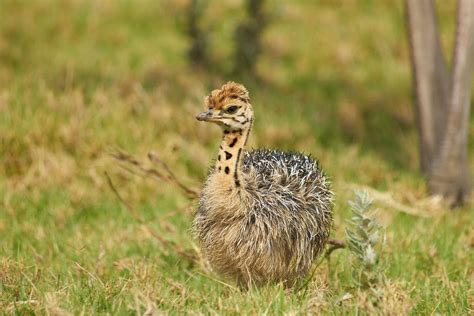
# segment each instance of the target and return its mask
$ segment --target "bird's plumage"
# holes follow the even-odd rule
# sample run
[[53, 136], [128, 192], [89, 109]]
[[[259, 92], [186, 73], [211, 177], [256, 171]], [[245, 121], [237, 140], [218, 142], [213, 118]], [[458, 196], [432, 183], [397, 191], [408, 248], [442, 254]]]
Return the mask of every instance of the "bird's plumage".
[[[226, 276], [233, 278], [240, 284], [245, 286], [251, 283], [262, 284], [281, 281], [289, 285], [308, 272], [314, 260], [323, 250], [328, 239], [332, 223], [332, 194], [328, 180], [316, 161], [309, 156], [300, 153], [263, 149], [245, 151], [244, 147], [252, 125], [253, 113], [251, 106], [245, 101], [232, 99], [219, 105], [213, 104], [203, 117], [207, 120], [220, 123], [224, 130], [224, 134], [217, 160], [210, 170], [202, 191], [198, 208], [193, 224], [193, 229], [205, 256], [216, 270]], [[215, 90], [210, 94], [217, 101], [230, 90], [235, 94], [235, 88], [244, 87], [227, 85], [223, 91]], [[239, 107], [233, 115], [227, 114], [229, 106]], [[242, 119], [234, 124], [232, 119]], [[220, 120], [227, 120], [224, 125]]]

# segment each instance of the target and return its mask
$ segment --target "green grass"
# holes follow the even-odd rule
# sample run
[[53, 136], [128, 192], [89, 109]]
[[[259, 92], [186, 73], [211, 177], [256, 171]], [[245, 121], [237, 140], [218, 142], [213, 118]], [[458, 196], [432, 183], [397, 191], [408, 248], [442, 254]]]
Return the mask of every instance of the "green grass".
[[[178, 314], [281, 314], [318, 313], [337, 314], [386, 313], [395, 314], [467, 314], [472, 311], [473, 213], [469, 207], [452, 212], [436, 199], [428, 197], [424, 181], [418, 172], [417, 140], [412, 107], [410, 72], [402, 3], [385, 1], [271, 1], [273, 20], [264, 36], [264, 53], [258, 63], [259, 81], [195, 71], [186, 62], [187, 39], [183, 33], [185, 1], [57, 1], [49, 0], [21, 1], [5, 0], [0, 3], [0, 311], [9, 314], [43, 314], [82, 313], [141, 314], [150, 311]], [[103, 172], [108, 172], [120, 192], [153, 231], [187, 249], [196, 247], [189, 230], [195, 203], [188, 201], [174, 186], [128, 174], [106, 152], [110, 146], [120, 147], [144, 161], [151, 149], [188, 185], [198, 188], [206, 176], [206, 169], [217, 149], [219, 130], [194, 121], [207, 92], [228, 80], [241, 80], [249, 88], [256, 113], [256, 123], [250, 146], [298, 150], [317, 156], [332, 180], [336, 196], [334, 237], [342, 238], [350, 212], [346, 204], [354, 187], [368, 188], [375, 199], [379, 217], [386, 230], [386, 243], [382, 257], [387, 266], [384, 300], [375, 307], [364, 292], [352, 288], [350, 256], [344, 249], [334, 252], [329, 265], [324, 261], [307, 287], [300, 291], [286, 290], [276, 284], [242, 293], [207, 269], [201, 262], [189, 262], [172, 250], [164, 248], [140, 222], [136, 221], [111, 192]], [[242, 16], [241, 1], [210, 2], [206, 15], [214, 61], [224, 70], [229, 69], [233, 30]], [[452, 44], [454, 5], [438, 2], [444, 47], [449, 50]], [[470, 136], [474, 133], [474, 120], [471, 114]], [[471, 136], [469, 153], [472, 158], [474, 146]], [[345, 293], [351, 293], [350, 299], [340, 301]]]

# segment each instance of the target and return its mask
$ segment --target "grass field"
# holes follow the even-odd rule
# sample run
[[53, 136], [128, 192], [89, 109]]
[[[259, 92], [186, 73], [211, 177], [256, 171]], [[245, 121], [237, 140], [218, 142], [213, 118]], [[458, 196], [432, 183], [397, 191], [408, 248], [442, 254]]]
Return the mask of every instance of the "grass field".
[[[1, 0], [0, 5], [0, 312], [7, 314], [128, 314], [159, 313], [182, 314], [298, 314], [315, 313], [338, 314], [468, 314], [473, 312], [474, 233], [472, 205], [452, 212], [437, 198], [430, 197], [418, 169], [417, 137], [412, 108], [411, 83], [402, 1], [269, 1], [273, 18], [264, 35], [264, 52], [258, 64], [259, 79], [239, 78], [193, 70], [185, 60], [188, 41], [183, 32], [186, 1]], [[381, 259], [386, 268], [382, 299], [375, 306], [366, 291], [354, 289], [349, 251], [335, 250], [329, 263], [321, 263], [313, 279], [302, 291], [288, 290], [278, 285], [243, 292], [207, 269], [201, 261], [194, 262], [163, 246], [151, 232], [174, 242], [187, 251], [197, 248], [189, 230], [195, 204], [172, 185], [128, 173], [108, 153], [109, 148], [118, 147], [146, 162], [150, 150], [167, 163], [187, 186], [199, 189], [218, 147], [219, 129], [198, 123], [193, 117], [203, 108], [203, 96], [229, 79], [243, 82], [250, 91], [257, 118], [250, 145], [302, 151], [316, 156], [332, 180], [335, 197], [334, 238], [343, 238], [350, 214], [347, 203], [356, 188], [369, 190], [378, 209], [377, 215], [387, 234]], [[242, 1], [211, 1], [205, 13], [213, 60], [225, 74], [231, 63], [232, 31], [243, 16]], [[452, 48], [454, 2], [438, 2], [443, 43], [448, 52]], [[140, 222], [116, 199], [103, 173], [107, 172], [120, 192], [146, 224]], [[474, 171], [474, 143], [470, 137], [470, 169]], [[471, 113], [470, 135], [474, 135], [474, 118]]]

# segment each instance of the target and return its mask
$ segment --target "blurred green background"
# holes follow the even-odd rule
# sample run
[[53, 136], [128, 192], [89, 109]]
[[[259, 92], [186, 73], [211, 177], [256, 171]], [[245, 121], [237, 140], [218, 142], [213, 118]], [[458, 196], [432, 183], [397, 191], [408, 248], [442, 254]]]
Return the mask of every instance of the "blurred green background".
[[[10, 313], [137, 313], [152, 312], [233, 313], [354, 313], [361, 312], [466, 314], [473, 306], [469, 279], [472, 275], [474, 233], [469, 224], [474, 219], [469, 208], [452, 213], [438, 199], [428, 197], [423, 178], [419, 175], [416, 129], [412, 103], [411, 75], [402, 1], [345, 0], [341, 1], [265, 1], [269, 21], [262, 34], [262, 51], [253, 74], [233, 74], [234, 30], [246, 16], [244, 0], [207, 1], [200, 24], [208, 40], [209, 64], [203, 68], [192, 67], [187, 54], [191, 42], [186, 33], [187, 0], [170, 1], [0, 0], [0, 309]], [[350, 263], [346, 251], [336, 251], [330, 265], [322, 265], [306, 292], [288, 292], [276, 285], [244, 294], [234, 289], [198, 265], [189, 264], [157, 243], [143, 225], [135, 221], [111, 193], [103, 172], [109, 173], [123, 194], [155, 231], [187, 248], [196, 247], [189, 231], [194, 206], [174, 186], [129, 174], [106, 151], [117, 146], [146, 162], [146, 153], [153, 150], [187, 185], [198, 188], [205, 178], [207, 168], [216, 153], [220, 130], [197, 122], [194, 117], [202, 109], [205, 94], [229, 80], [242, 82], [249, 89], [256, 118], [250, 145], [300, 151], [316, 156], [332, 180], [335, 193], [335, 237], [343, 238], [348, 215], [346, 203], [355, 187], [368, 189], [375, 198], [379, 216], [388, 236], [383, 259], [389, 264], [387, 294], [382, 306], [374, 307], [363, 292], [354, 292], [350, 285]], [[455, 1], [437, 1], [442, 42], [446, 52], [452, 52], [455, 12]], [[474, 169], [472, 136], [469, 145], [471, 171]], [[347, 292], [353, 293], [353, 297], [335, 304]], [[470, 136], [474, 131], [474, 117], [471, 113]]]

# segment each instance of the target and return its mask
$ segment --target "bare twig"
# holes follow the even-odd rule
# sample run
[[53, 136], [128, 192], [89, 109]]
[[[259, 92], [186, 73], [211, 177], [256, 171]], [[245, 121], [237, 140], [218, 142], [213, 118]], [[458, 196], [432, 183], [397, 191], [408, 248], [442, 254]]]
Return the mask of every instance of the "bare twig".
[[110, 155], [115, 159], [119, 161], [132, 166], [132, 168], [121, 166], [128, 171], [132, 173], [136, 174], [135, 170], [138, 170], [141, 176], [150, 177], [158, 180], [165, 181], [171, 184], [176, 186], [190, 199], [196, 199], [199, 195], [198, 190], [191, 188], [187, 186], [175, 176], [170, 167], [166, 163], [161, 160], [153, 153], [149, 153], [148, 157], [151, 162], [158, 166], [162, 169], [146, 167], [144, 164], [131, 155], [121, 150], [115, 148], [110, 151]]
[[347, 248], [347, 244], [344, 241], [331, 238], [329, 238], [328, 243], [328, 245], [330, 245], [326, 251], [325, 257], [329, 257], [334, 250], [340, 249]]
[[425, 218], [431, 218], [440, 213], [441, 210], [445, 207], [442, 200], [439, 196], [431, 196], [427, 198], [422, 199], [418, 199], [414, 207], [407, 205], [397, 201], [390, 192], [382, 192], [368, 186], [351, 184], [350, 183], [343, 185], [347, 188], [353, 190], [362, 190], [367, 191], [374, 200], [374, 201], [379, 202], [390, 208], [399, 212], [414, 216]]
[[138, 213], [134, 210], [132, 206], [123, 199], [114, 185], [110, 177], [106, 171], [105, 175], [107, 179], [109, 186], [117, 198], [126, 209], [132, 217], [145, 227], [145, 228], [162, 246], [171, 250], [181, 256], [191, 261], [196, 261], [196, 255], [185, 250], [175, 243], [166, 239], [161, 236], [144, 221]]
[[178, 179], [167, 164], [158, 158], [154, 153], [150, 152], [148, 155], [149, 160], [153, 163], [157, 164], [163, 167], [167, 173], [168, 175], [167, 179], [172, 183], [173, 183], [183, 190], [187, 196], [194, 199], [199, 197], [199, 193], [196, 189], [190, 188], [185, 185], [179, 180]]
[[162, 173], [155, 169], [145, 167], [144, 165], [135, 158], [127, 153], [117, 149], [112, 149], [114, 150], [110, 150], [110, 155], [115, 159], [119, 161], [127, 164], [133, 166], [134, 169], [131, 169], [127, 166], [122, 166], [123, 168], [132, 173], [136, 174], [135, 169], [141, 172], [140, 176], [147, 176], [161, 180], [168, 180]]
[[321, 257], [319, 261], [315, 264], [313, 269], [312, 269], [311, 273], [302, 284], [296, 291], [297, 292], [303, 289], [306, 289], [308, 285], [314, 277], [315, 274], [317, 269], [326, 258], [329, 262], [329, 259], [331, 254], [334, 250], [338, 249], [347, 248], [347, 244], [344, 241], [332, 238], [329, 238], [327, 242], [328, 245], [331, 245], [326, 251], [325, 255]]

